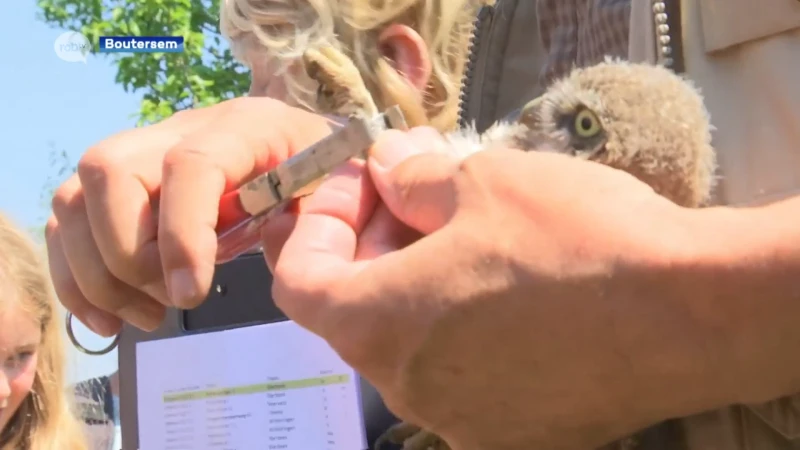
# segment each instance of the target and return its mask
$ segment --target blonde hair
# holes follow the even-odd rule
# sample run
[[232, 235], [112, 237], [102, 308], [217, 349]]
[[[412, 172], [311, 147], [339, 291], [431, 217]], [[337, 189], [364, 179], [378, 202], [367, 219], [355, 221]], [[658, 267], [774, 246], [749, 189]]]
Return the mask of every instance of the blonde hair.
[[[276, 74], [284, 79], [291, 100], [318, 113], [314, 100], [315, 86], [297, 66], [305, 50], [330, 46], [342, 52], [352, 60], [379, 109], [397, 105], [402, 109], [411, 125], [431, 125], [443, 131], [455, 128], [458, 118], [461, 78], [467, 58], [474, 20], [480, 7], [493, 2], [489, 0], [223, 0], [220, 15], [222, 32], [230, 42], [234, 57], [249, 65], [275, 63]], [[381, 31], [391, 24], [405, 24], [418, 32], [426, 44], [431, 58], [432, 77], [422, 99], [381, 54], [378, 41]]]
[[0, 433], [0, 450], [87, 450], [83, 428], [73, 412], [72, 405], [66, 390], [64, 344], [56, 312], [56, 302], [43, 261], [30, 239], [6, 217], [0, 214], [0, 279], [9, 290], [0, 299], [0, 308], [6, 308], [13, 302], [39, 321], [42, 333], [32, 391], [27, 395], [10, 421]]

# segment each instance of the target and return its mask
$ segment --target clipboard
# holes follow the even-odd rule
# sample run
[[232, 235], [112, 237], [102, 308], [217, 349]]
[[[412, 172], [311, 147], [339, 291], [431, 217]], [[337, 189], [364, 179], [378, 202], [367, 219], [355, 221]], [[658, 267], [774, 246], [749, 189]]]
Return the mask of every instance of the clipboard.
[[[138, 396], [137, 373], [137, 343], [260, 326], [264, 324], [282, 323], [289, 321], [275, 305], [271, 295], [272, 277], [261, 254], [248, 253], [217, 267], [211, 289], [206, 301], [196, 309], [188, 310], [168, 309], [166, 317], [161, 327], [153, 332], [147, 333], [125, 324], [121, 333], [118, 348], [120, 387], [120, 414], [123, 450], [165, 450], [141, 448], [139, 438], [139, 418], [154, 411], [139, 411], [137, 400]], [[391, 426], [399, 421], [386, 407], [377, 391], [365, 380], [358, 378], [360, 408], [363, 419], [363, 430], [366, 437], [367, 449]], [[252, 449], [263, 449], [263, 443], [253, 442]]]

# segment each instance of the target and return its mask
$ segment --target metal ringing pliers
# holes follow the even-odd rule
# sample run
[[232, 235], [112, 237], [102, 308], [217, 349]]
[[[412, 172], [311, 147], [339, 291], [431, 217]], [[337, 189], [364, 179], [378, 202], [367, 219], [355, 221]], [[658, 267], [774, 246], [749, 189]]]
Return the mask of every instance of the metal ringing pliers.
[[[325, 177], [342, 164], [355, 157], [364, 156], [382, 131], [389, 129], [408, 129], [401, 110], [395, 106], [371, 118], [350, 118], [340, 129], [290, 158], [271, 170], [257, 177], [236, 190], [225, 194], [220, 201], [217, 227], [218, 239], [217, 264], [225, 263], [243, 254], [260, 248], [260, 229], [269, 219], [274, 211], [278, 211], [294, 199], [311, 194]], [[68, 312], [66, 316], [66, 331], [71, 342], [80, 351], [89, 355], [101, 355], [109, 353], [118, 345], [120, 334], [105, 348], [98, 350], [91, 350], [83, 346], [75, 336], [72, 325], [72, 314]]]

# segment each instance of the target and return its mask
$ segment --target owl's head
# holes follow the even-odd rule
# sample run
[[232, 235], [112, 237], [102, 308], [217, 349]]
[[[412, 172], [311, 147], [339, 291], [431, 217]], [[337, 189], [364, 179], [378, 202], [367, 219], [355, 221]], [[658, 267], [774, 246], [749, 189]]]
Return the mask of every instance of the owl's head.
[[649, 185], [659, 194], [682, 206], [700, 207], [709, 199], [715, 179], [716, 159], [711, 143], [711, 124], [700, 93], [689, 81], [660, 66], [628, 63], [609, 59], [601, 64], [573, 71], [564, 78], [556, 82], [541, 96], [527, 104], [522, 111], [518, 121], [526, 128], [524, 141], [527, 149], [561, 152], [614, 167], [630, 173]]

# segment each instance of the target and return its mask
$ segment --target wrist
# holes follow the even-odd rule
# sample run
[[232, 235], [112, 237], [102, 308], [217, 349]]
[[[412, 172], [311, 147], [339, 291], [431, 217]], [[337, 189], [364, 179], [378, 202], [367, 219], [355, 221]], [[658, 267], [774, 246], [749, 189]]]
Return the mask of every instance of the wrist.
[[735, 403], [749, 403], [765, 401], [800, 391], [800, 365], [796, 360], [797, 347], [800, 343], [800, 329], [797, 325], [800, 311], [800, 261], [798, 249], [800, 234], [790, 217], [797, 214], [788, 205], [775, 205], [771, 207], [739, 209], [723, 207], [681, 211], [682, 243], [671, 252], [671, 261], [668, 268], [671, 291], [688, 314], [696, 344], [703, 351], [697, 352], [703, 375], [696, 385], [707, 389], [706, 406], [719, 407]]

